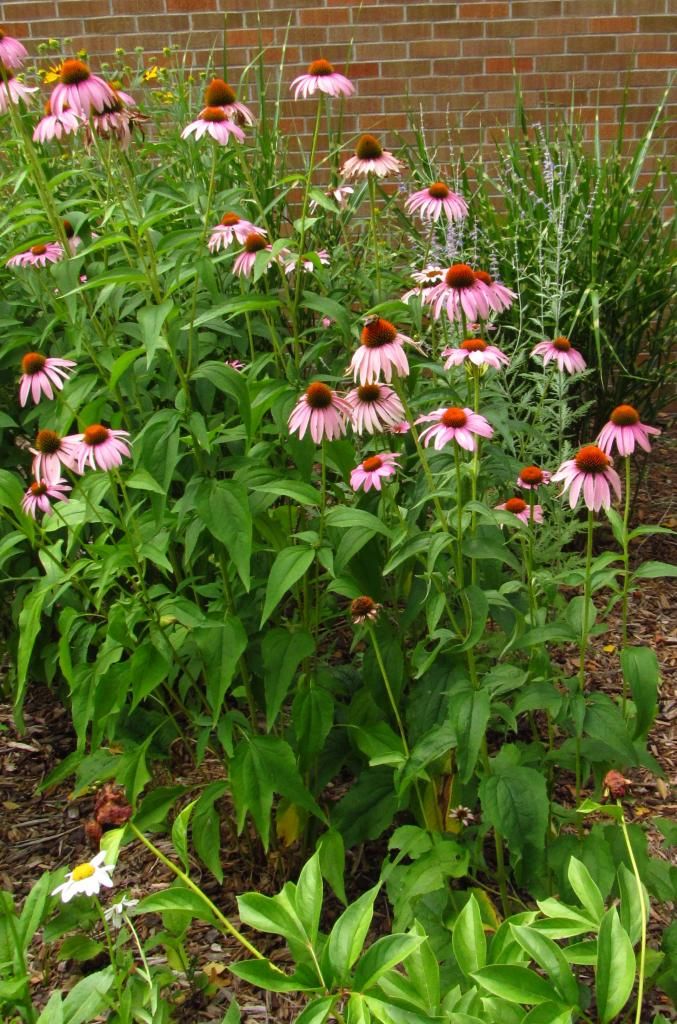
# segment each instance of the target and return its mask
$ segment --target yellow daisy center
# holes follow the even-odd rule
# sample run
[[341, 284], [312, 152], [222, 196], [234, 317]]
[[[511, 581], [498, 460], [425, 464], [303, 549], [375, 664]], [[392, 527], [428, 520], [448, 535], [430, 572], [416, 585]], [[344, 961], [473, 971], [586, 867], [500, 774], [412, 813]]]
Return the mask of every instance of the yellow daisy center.
[[73, 870], [71, 876], [72, 881], [80, 881], [95, 875], [95, 869], [91, 863], [84, 863], [76, 866]]

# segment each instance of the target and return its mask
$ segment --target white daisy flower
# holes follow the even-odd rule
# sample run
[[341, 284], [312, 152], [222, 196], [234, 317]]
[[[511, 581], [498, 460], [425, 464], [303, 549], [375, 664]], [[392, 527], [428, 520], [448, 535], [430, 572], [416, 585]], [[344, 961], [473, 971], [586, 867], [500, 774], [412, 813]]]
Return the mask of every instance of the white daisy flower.
[[119, 929], [122, 925], [124, 916], [128, 910], [137, 905], [139, 901], [136, 899], [129, 899], [123, 896], [119, 902], [112, 904], [105, 910], [104, 915], [105, 919], [111, 923], [114, 928]]
[[106, 852], [101, 850], [91, 861], [80, 864], [67, 874], [65, 882], [52, 891], [51, 895], [60, 895], [62, 902], [67, 903], [75, 896], [80, 894], [90, 896], [98, 894], [102, 887], [112, 887], [113, 883], [110, 875], [115, 865], [104, 864]]

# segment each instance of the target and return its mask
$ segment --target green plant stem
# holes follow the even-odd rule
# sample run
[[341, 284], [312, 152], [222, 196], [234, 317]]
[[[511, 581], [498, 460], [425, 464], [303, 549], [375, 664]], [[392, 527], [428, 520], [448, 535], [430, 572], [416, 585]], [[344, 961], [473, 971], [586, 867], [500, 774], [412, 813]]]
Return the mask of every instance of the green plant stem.
[[[594, 511], [588, 510], [585, 575], [584, 584], [584, 600], [581, 624], [581, 635], [579, 643], [579, 663], [578, 686], [577, 692], [579, 696], [583, 696], [585, 681], [585, 659], [587, 651], [589, 636], [589, 608], [591, 593], [591, 573], [594, 523]], [[576, 733], [576, 764], [575, 768], [576, 776], [576, 797], [580, 799], [581, 785], [581, 769], [580, 736], [577, 728]]]
[[[18, 933], [16, 925], [16, 919], [11, 910], [3, 916], [3, 920], [7, 922], [14, 944], [14, 952], [16, 956], [14, 963], [18, 965], [17, 969], [21, 977], [25, 980], [26, 990], [26, 996], [24, 1004], [29, 1024], [34, 1024], [38, 1016], [33, 1006], [30, 995], [30, 987], [28, 970], [25, 957], [24, 945]], [[2, 82], [0, 82], [0, 89], [2, 86]]]
[[402, 404], [406, 419], [410, 423], [411, 435], [432, 496], [432, 500], [440, 525], [445, 533], [449, 533], [449, 525], [438, 498], [435, 493], [435, 484], [424, 447], [421, 444], [418, 432], [415, 425], [412, 412], [410, 408], [403, 388], [398, 379], [394, 377], [393, 386]]
[[643, 886], [627, 829], [626, 821], [621, 802], [617, 799], [617, 804], [621, 810], [621, 826], [626, 847], [631, 864], [639, 899], [641, 919], [641, 932], [637, 998], [635, 1024], [641, 1024], [641, 1017], [643, 997], [647, 938], [647, 918]]
[[[480, 446], [481, 442], [479, 436], [476, 436], [472, 459], [471, 472], [471, 502], [477, 502], [477, 489], [479, 470]], [[473, 409], [476, 415], [479, 411], [480, 379], [480, 367], [473, 367]], [[471, 555], [471, 584], [477, 584], [477, 559]], [[475, 509], [473, 507], [471, 514], [470, 531], [473, 539], [476, 532], [476, 522], [477, 518]]]
[[382, 295], [381, 278], [380, 253], [377, 224], [376, 189], [376, 181], [373, 173], [369, 173], [368, 176], [370, 208], [370, 220], [375, 263], [376, 297], [377, 304], [381, 302]]
[[301, 228], [299, 242], [299, 261], [296, 268], [293, 307], [293, 318], [296, 326], [295, 333], [295, 362], [297, 373], [299, 369], [298, 356], [298, 326], [299, 322], [298, 311], [302, 283], [304, 274], [303, 261], [307, 232], [306, 219], [309, 203], [309, 197], [315, 163], [315, 159], [319, 137], [319, 132], [323, 107], [322, 95], [319, 91], [316, 115], [309, 158], [309, 163], [305, 178], [304, 192], [301, 215]]
[[264, 955], [239, 931], [211, 900], [190, 878], [186, 873], [169, 859], [140, 831], [133, 821], [129, 821], [129, 826], [134, 835], [140, 840], [153, 855], [179, 878], [183, 884], [202, 899], [225, 930], [232, 936], [251, 954], [257, 959], [265, 959]]
[[94, 901], [100, 917], [104, 932], [110, 961], [114, 976], [119, 1005], [121, 1004], [123, 996], [123, 991], [122, 980], [119, 973], [115, 954], [115, 950], [110, 931], [101, 902], [95, 894]]
[[[628, 616], [630, 577], [629, 552], [629, 526], [631, 491], [631, 472], [630, 457], [626, 456], [624, 460], [625, 491], [624, 500], [622, 556], [624, 572], [623, 581], [621, 623], [621, 652], [628, 647]], [[622, 714], [626, 715], [628, 688], [625, 674], [623, 674], [622, 683]]]
[[464, 586], [464, 571], [462, 547], [463, 535], [463, 528], [462, 524], [463, 518], [462, 481], [462, 470], [459, 447], [454, 440], [452, 443], [454, 455], [457, 489], [456, 499], [457, 509], [457, 586], [461, 591]]

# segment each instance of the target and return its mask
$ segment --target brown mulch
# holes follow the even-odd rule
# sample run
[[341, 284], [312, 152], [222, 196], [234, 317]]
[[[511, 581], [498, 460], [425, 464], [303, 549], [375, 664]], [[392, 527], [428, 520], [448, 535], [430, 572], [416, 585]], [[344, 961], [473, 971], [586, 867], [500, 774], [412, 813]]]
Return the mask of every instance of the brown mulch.
[[[92, 812], [93, 793], [73, 800], [69, 782], [39, 794], [41, 781], [75, 746], [68, 713], [45, 688], [31, 689], [25, 710], [26, 732], [20, 736], [14, 727], [9, 706], [0, 704], [0, 887], [11, 891], [20, 904], [41, 873], [88, 859], [92, 854], [82, 827]], [[646, 580], [631, 600], [630, 643], [651, 646], [656, 652], [663, 673], [659, 713], [650, 737], [649, 749], [666, 772], [663, 780], [643, 769], [633, 770], [628, 810], [635, 820], [647, 823], [652, 854], [665, 857], [660, 833], [649, 825], [652, 816], [675, 818], [677, 691], [676, 687], [677, 637], [674, 632], [677, 580]], [[170, 997], [175, 1004], [174, 1019], [185, 1024], [221, 1020], [234, 993], [242, 1009], [243, 1024], [282, 1024], [293, 1019], [301, 1005], [295, 996], [262, 994], [230, 976], [225, 965], [242, 957], [240, 945], [206, 926], [193, 926], [186, 944], [197, 971], [207, 971], [213, 982], [207, 997], [178, 974]], [[272, 894], [300, 870], [301, 856], [287, 852], [264, 857], [256, 840], [248, 835], [238, 837], [224, 824], [223, 887], [195, 861], [190, 872], [222, 910], [236, 920], [235, 894], [254, 890]], [[677, 528], [677, 438], [663, 436], [657, 444], [632, 512], [635, 521]], [[117, 889], [138, 898], [164, 888], [173, 876], [140, 843], [132, 843], [123, 849], [115, 878]], [[591, 687], [617, 695], [621, 686], [618, 658], [620, 609], [617, 605], [609, 617], [609, 631], [592, 642], [586, 666]], [[348, 887], [353, 898], [376, 882], [385, 851], [385, 844], [374, 844], [373, 849], [348, 854]], [[203, 783], [223, 776], [222, 764], [209, 754], [198, 771], [178, 749], [174, 763], [163, 768], [179, 784]], [[644, 538], [633, 547], [633, 559], [677, 562], [677, 538], [657, 535]], [[78, 979], [78, 964], [50, 961], [52, 984], [67, 989]], [[41, 991], [47, 949], [37, 947], [32, 968], [35, 1004], [45, 1003], [50, 993]], [[283, 942], [272, 936], [256, 936], [257, 946], [286, 968]], [[653, 908], [652, 934], [656, 940], [669, 921], [668, 907]], [[390, 913], [383, 895], [376, 907], [375, 931], [387, 932]], [[563, 647], [560, 657], [575, 673], [577, 652]], [[168, 837], [159, 836], [156, 844], [170, 857], [174, 856]], [[152, 918], [137, 918], [142, 935], [149, 934]], [[335, 900], [322, 926], [326, 927], [341, 909]], [[651, 1008], [670, 1013], [661, 1002]]]

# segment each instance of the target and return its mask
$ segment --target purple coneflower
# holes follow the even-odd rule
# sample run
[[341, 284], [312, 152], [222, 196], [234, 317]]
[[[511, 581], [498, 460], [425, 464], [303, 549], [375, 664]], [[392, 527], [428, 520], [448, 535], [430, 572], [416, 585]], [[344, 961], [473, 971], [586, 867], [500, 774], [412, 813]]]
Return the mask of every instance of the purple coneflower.
[[224, 108], [217, 106], [203, 108], [195, 121], [191, 122], [181, 133], [181, 138], [185, 139], [193, 133], [198, 141], [203, 135], [208, 134], [220, 145], [226, 145], [232, 135], [237, 142], [243, 143], [245, 136], [241, 128], [233, 121], [229, 117]]
[[87, 427], [83, 433], [71, 435], [63, 440], [76, 445], [76, 472], [83, 474], [88, 464], [94, 471], [98, 468], [109, 470], [122, 464], [122, 457], [132, 455], [128, 443], [125, 439], [129, 436], [128, 431], [111, 429], [100, 424], [94, 424]]
[[537, 344], [531, 351], [532, 356], [539, 355], [543, 357], [544, 368], [551, 360], [555, 360], [560, 372], [566, 371], [571, 374], [584, 371], [587, 365], [580, 352], [573, 348], [570, 341], [565, 337], [558, 337], [551, 341], [546, 340]]
[[4, 68], [0, 78], [0, 113], [5, 114], [9, 108], [9, 104], [17, 105], [20, 101], [28, 105], [32, 102], [31, 95], [38, 91], [37, 87], [31, 87], [27, 86], [22, 82], [15, 78], [13, 72], [8, 68]]
[[432, 422], [433, 425], [423, 430], [420, 436], [426, 447], [434, 440], [434, 449], [439, 450], [450, 441], [455, 441], [463, 448], [469, 451], [475, 451], [476, 447], [475, 435], [490, 438], [493, 434], [493, 429], [485, 417], [468, 408], [449, 407], [437, 409], [431, 413], [418, 418], [415, 423]]
[[433, 317], [438, 320], [444, 308], [450, 321], [462, 321], [464, 316], [468, 320], [488, 319], [491, 311], [488, 288], [477, 277], [472, 268], [465, 264], [455, 264], [446, 271], [443, 281], [431, 289], [425, 301], [432, 307]]
[[375, 621], [382, 608], [381, 604], [377, 603], [370, 597], [365, 595], [354, 599], [351, 603], [350, 608], [351, 617], [354, 624], [362, 624], [368, 621]]
[[74, 471], [76, 470], [77, 460], [78, 444], [69, 438], [62, 438], [54, 431], [47, 429], [43, 429], [38, 431], [33, 447], [29, 449], [34, 456], [32, 467], [32, 471], [36, 480], [45, 479], [49, 481], [58, 481], [61, 476], [62, 466]]
[[44, 144], [55, 139], [59, 140], [64, 136], [77, 132], [84, 120], [66, 107], [60, 114], [53, 114], [49, 99], [45, 105], [45, 114], [37, 124], [33, 133], [33, 141]]
[[257, 226], [229, 210], [222, 218], [219, 224], [212, 228], [212, 233], [208, 241], [208, 247], [211, 252], [217, 252], [223, 247], [230, 246], [235, 239], [241, 246], [245, 243], [247, 236], [253, 233], [264, 237], [267, 233], [265, 229]]
[[77, 365], [74, 361], [66, 359], [47, 357], [38, 352], [29, 352], [23, 356], [21, 362], [22, 376], [20, 382], [19, 400], [22, 407], [26, 405], [29, 394], [36, 405], [43, 394], [49, 399], [54, 398], [53, 385], [56, 389], [61, 390], [65, 381], [69, 379], [69, 369]]
[[412, 297], [417, 296], [422, 303], [427, 303], [430, 293], [434, 287], [442, 282], [444, 278], [445, 272], [444, 268], [434, 265], [428, 265], [421, 271], [412, 272], [412, 278], [416, 283], [416, 287], [411, 288], [401, 296], [401, 301], [408, 303]]
[[463, 197], [451, 191], [445, 183], [437, 181], [426, 188], [409, 196], [405, 203], [405, 211], [410, 214], [417, 212], [422, 221], [437, 221], [443, 212], [451, 220], [461, 220], [467, 215], [468, 211], [467, 203]]
[[135, 123], [139, 121], [147, 120], [147, 118], [136, 111], [130, 111], [128, 107], [135, 107], [136, 103], [130, 95], [119, 90], [114, 90], [114, 100], [106, 103], [102, 111], [93, 115], [91, 121], [94, 132], [103, 139], [114, 138], [118, 141], [123, 150], [127, 148], [132, 138], [132, 130]]
[[288, 422], [290, 433], [298, 432], [299, 438], [303, 438], [308, 429], [315, 444], [320, 443], [325, 436], [329, 440], [340, 437], [346, 433], [346, 419], [350, 417], [352, 410], [348, 402], [339, 396], [326, 383], [315, 381], [310, 384], [293, 409]]
[[41, 511], [46, 517], [54, 512], [50, 503], [50, 498], [61, 501], [69, 501], [65, 493], [73, 489], [62, 479], [53, 480], [42, 479], [32, 482], [25, 493], [21, 503], [23, 511], [36, 520], [37, 512]]
[[[354, 194], [354, 189], [350, 186], [339, 186], [329, 190], [325, 194], [328, 198], [332, 198], [337, 204], [339, 209], [343, 209], [347, 206], [350, 195]], [[315, 199], [311, 199], [309, 206], [310, 212], [315, 212], [319, 204]]]
[[521, 498], [517, 497], [513, 497], [505, 502], [496, 506], [496, 509], [508, 512], [513, 514], [521, 521], [528, 525], [530, 519], [537, 523], [543, 523], [543, 517], [542, 506], [538, 504], [530, 505]]
[[634, 453], [636, 443], [647, 452], [651, 450], [649, 435], [657, 435], [661, 433], [660, 429], [641, 423], [639, 412], [632, 406], [628, 404], [621, 404], [612, 411], [609, 422], [603, 427], [597, 439], [597, 444], [607, 454], [611, 454], [615, 445], [620, 456], [628, 456]]
[[18, 40], [8, 35], [0, 28], [0, 61], [6, 69], [15, 70], [21, 69], [25, 60], [28, 56], [28, 52], [22, 43]]
[[508, 309], [517, 297], [517, 294], [499, 282], [495, 281], [490, 274], [483, 270], [474, 270], [476, 279], [487, 287], [489, 294], [489, 303], [495, 313], [499, 313]]
[[360, 137], [356, 146], [355, 155], [347, 160], [343, 167], [343, 175], [347, 178], [358, 176], [366, 176], [371, 173], [379, 177], [384, 177], [391, 173], [397, 173], [403, 165], [390, 152], [383, 149], [377, 139], [368, 133]]
[[241, 361], [237, 359], [225, 360], [225, 365], [239, 372], [243, 371], [245, 368], [245, 364]]
[[534, 465], [529, 465], [522, 468], [519, 473], [516, 483], [522, 490], [537, 490], [539, 486], [549, 484], [551, 480], [552, 474]]
[[404, 435], [410, 432], [411, 426], [409, 422], [405, 420], [406, 421], [401, 421], [391, 425], [386, 428], [386, 432], [398, 435]]
[[620, 501], [621, 487], [619, 476], [613, 468], [611, 458], [600, 448], [595, 445], [588, 445], [580, 448], [574, 458], [564, 461], [552, 478], [553, 482], [563, 482], [562, 495], [569, 489], [569, 502], [571, 509], [575, 507], [582, 489], [585, 504], [590, 511], [597, 511], [601, 508], [609, 509], [611, 502], [611, 487]]
[[92, 74], [87, 64], [77, 59], [67, 59], [62, 63], [59, 74], [59, 81], [52, 92], [50, 99], [52, 112], [57, 115], [68, 109], [88, 119], [90, 115], [102, 111], [115, 100], [115, 93], [112, 87], [99, 76]]
[[353, 379], [364, 385], [377, 381], [382, 372], [387, 383], [391, 381], [393, 370], [400, 376], [407, 376], [409, 372], [409, 364], [403, 347], [405, 343], [412, 343], [412, 339], [400, 333], [392, 323], [376, 315], [366, 318], [360, 337], [360, 346], [353, 356], [349, 369], [353, 371]]
[[309, 65], [307, 73], [296, 78], [289, 87], [294, 90], [295, 99], [302, 97], [307, 98], [312, 95], [318, 90], [334, 98], [341, 96], [351, 97], [355, 90], [354, 86], [347, 77], [335, 71], [333, 65], [325, 59], [319, 59], [314, 61]]
[[15, 267], [34, 266], [43, 267], [48, 263], [55, 263], [64, 258], [64, 249], [60, 242], [47, 242], [49, 243], [40, 244], [33, 246], [28, 250], [11, 257], [6, 264], [7, 267]]
[[205, 107], [219, 107], [240, 126], [246, 124], [250, 126], [254, 125], [254, 118], [250, 109], [244, 104], [238, 101], [234, 90], [223, 79], [213, 78], [205, 90]]
[[488, 366], [498, 370], [503, 366], [509, 365], [509, 358], [502, 351], [479, 338], [471, 338], [463, 340], [458, 348], [448, 347], [443, 350], [441, 354], [446, 360], [444, 364], [445, 369], [460, 365], [467, 360], [477, 367]]
[[386, 385], [377, 383], [368, 383], [355, 388], [346, 395], [346, 400], [352, 408], [351, 419], [353, 427], [357, 433], [361, 434], [365, 431], [372, 434], [393, 426], [404, 418], [404, 409], [400, 400], [394, 390]]
[[[255, 264], [257, 254], [264, 251], [269, 253], [272, 251], [272, 247], [261, 234], [255, 231], [249, 233], [246, 237], [244, 243], [244, 251], [237, 256], [233, 266], [233, 272], [239, 276], [249, 276], [253, 271]], [[282, 256], [283, 252], [278, 255]]]
[[351, 471], [350, 484], [355, 492], [361, 488], [367, 493], [373, 486], [376, 490], [381, 491], [381, 479], [386, 478], [394, 474], [398, 468], [397, 459], [401, 457], [400, 453], [383, 452], [367, 458]]

